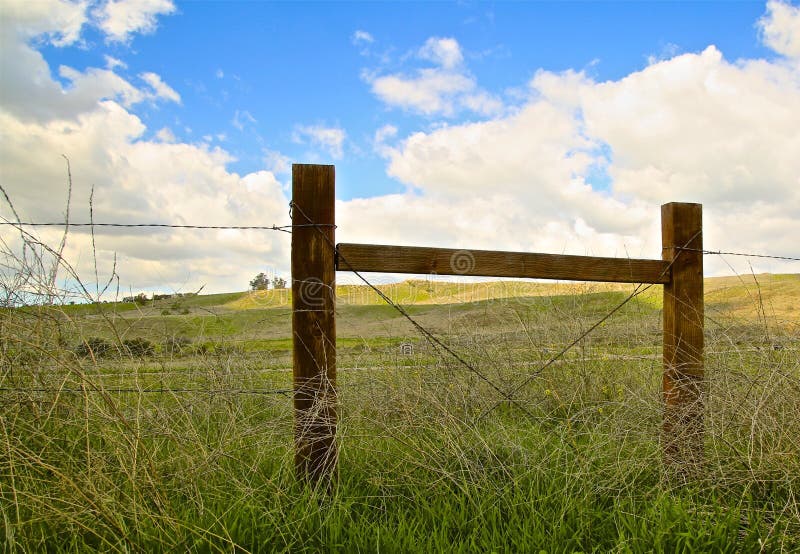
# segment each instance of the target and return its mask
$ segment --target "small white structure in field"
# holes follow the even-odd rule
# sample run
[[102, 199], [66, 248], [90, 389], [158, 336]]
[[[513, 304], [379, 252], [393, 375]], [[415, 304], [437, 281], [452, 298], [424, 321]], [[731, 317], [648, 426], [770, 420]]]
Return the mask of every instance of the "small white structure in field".
[[400, 350], [401, 355], [408, 356], [414, 355], [413, 354], [413, 344], [409, 343], [401, 343], [399, 348]]

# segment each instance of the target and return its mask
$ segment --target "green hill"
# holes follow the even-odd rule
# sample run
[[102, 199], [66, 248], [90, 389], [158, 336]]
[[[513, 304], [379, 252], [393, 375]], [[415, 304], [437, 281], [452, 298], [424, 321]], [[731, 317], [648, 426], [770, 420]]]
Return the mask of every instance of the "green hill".
[[[439, 305], [468, 303], [513, 298], [582, 295], [604, 292], [631, 292], [635, 285], [610, 283], [548, 283], [525, 281], [493, 281], [473, 283], [459, 283], [413, 279], [391, 284], [376, 285], [378, 289], [395, 302], [404, 305]], [[800, 308], [800, 274], [775, 275], [770, 274], [715, 277], [705, 279], [706, 306], [713, 311], [724, 311], [740, 317], [764, 317], [785, 320], [796, 319]], [[220, 306], [232, 310], [244, 310], [291, 306], [291, 292], [287, 289], [239, 293], [236, 298]], [[337, 302], [341, 305], [379, 305], [385, 303], [375, 292], [365, 285], [338, 285], [337, 290]], [[641, 295], [642, 299], [659, 308], [661, 303], [661, 287], [655, 286]]]

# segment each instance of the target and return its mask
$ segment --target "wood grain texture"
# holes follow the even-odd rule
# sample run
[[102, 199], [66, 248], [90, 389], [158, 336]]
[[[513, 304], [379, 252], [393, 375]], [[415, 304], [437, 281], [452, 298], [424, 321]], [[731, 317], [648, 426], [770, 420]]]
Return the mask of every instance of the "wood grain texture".
[[704, 431], [702, 394], [704, 374], [704, 311], [703, 288], [703, 253], [698, 251], [688, 251], [681, 248], [702, 249], [702, 208], [700, 204], [670, 203], [662, 206], [662, 234], [663, 260], [672, 262], [670, 283], [665, 284], [663, 292], [663, 392], [665, 407], [663, 427], [664, 462], [685, 474], [695, 471], [702, 464]]
[[335, 215], [335, 166], [294, 164], [292, 168], [293, 198], [292, 225], [320, 224], [320, 226], [293, 227], [291, 248], [293, 364], [295, 424], [295, 464], [298, 478], [315, 483], [322, 479], [329, 480], [336, 468], [337, 454], [335, 439], [337, 420], [336, 390], [335, 273], [334, 233]]
[[399, 246], [342, 243], [337, 246], [337, 270], [344, 271], [427, 274], [476, 276], [635, 283], [669, 283], [668, 263], [661, 260], [650, 260], [494, 251]]

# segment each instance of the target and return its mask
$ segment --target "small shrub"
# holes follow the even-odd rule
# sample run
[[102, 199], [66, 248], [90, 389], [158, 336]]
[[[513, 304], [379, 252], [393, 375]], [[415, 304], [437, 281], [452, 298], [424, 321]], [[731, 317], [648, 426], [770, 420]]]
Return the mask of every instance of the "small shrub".
[[168, 309], [163, 309], [161, 312], [161, 314], [162, 316], [166, 316], [171, 314], [171, 311]]
[[189, 309], [185, 307], [179, 312], [183, 315], [186, 315], [190, 313]]
[[82, 357], [103, 357], [112, 354], [112, 344], [105, 339], [98, 337], [90, 337], [78, 344], [74, 349], [75, 354]]
[[142, 338], [136, 338], [132, 339], [127, 339], [123, 341], [123, 348], [124, 352], [133, 357], [141, 357], [153, 355], [155, 351], [154, 346], [149, 340]]

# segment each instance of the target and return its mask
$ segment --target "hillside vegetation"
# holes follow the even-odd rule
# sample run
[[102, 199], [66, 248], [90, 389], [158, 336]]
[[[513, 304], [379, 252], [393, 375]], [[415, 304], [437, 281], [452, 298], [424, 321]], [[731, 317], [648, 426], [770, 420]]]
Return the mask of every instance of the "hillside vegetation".
[[[6, 551], [380, 552], [787, 552], [800, 550], [800, 314], [800, 275], [753, 275], [706, 279], [705, 464], [690, 480], [663, 468], [661, 455], [661, 288], [656, 285], [627, 304], [562, 355], [561, 351], [623, 301], [633, 285], [513, 282], [460, 283], [414, 280], [379, 287], [451, 348], [471, 368], [425, 340], [406, 319], [365, 286], [337, 286], [337, 345], [340, 463], [337, 484], [331, 491], [306, 489], [294, 479], [290, 292], [285, 290], [165, 298], [156, 301], [10, 309], [0, 312], [0, 510], [5, 526], [1, 540]], [[513, 404], [497, 391], [513, 392]]]

